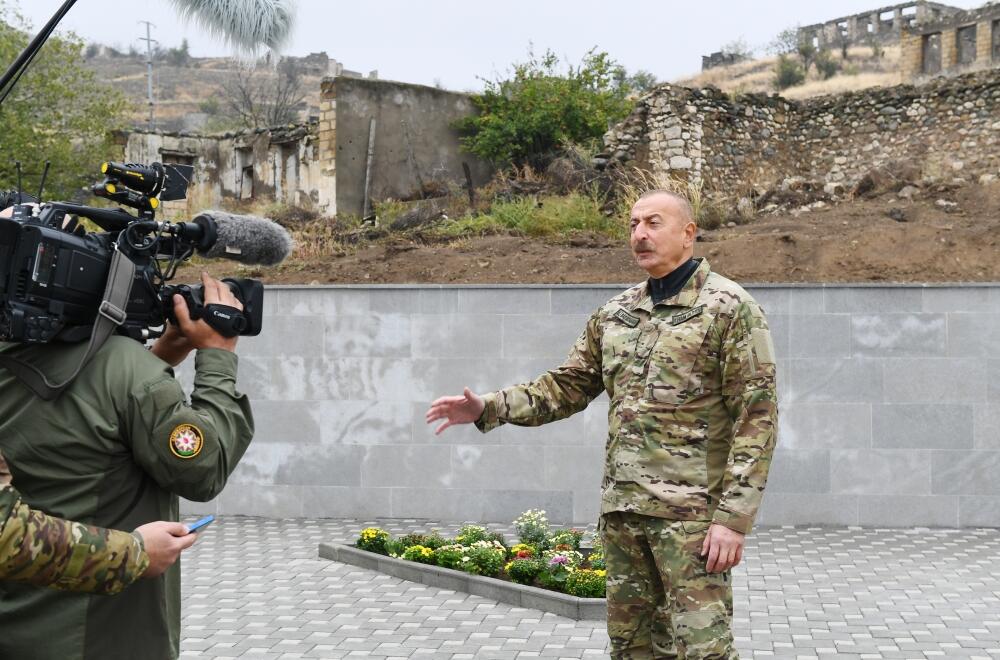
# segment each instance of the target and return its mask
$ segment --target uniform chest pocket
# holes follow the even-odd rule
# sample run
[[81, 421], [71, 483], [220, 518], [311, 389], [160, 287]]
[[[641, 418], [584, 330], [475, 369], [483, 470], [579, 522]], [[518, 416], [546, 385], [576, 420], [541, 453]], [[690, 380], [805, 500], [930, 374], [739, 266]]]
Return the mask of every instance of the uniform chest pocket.
[[607, 379], [615, 380], [624, 375], [623, 371], [632, 369], [636, 362], [636, 357], [640, 350], [640, 341], [643, 330], [639, 327], [630, 327], [622, 323], [614, 323], [605, 330], [602, 340], [602, 362], [603, 376]]
[[664, 403], [681, 404], [703, 393], [706, 386], [704, 370], [706, 355], [709, 351], [707, 339], [713, 316], [704, 314], [676, 323], [669, 316], [656, 322], [659, 327], [659, 333], [651, 352], [646, 381], [646, 396], [651, 400]]

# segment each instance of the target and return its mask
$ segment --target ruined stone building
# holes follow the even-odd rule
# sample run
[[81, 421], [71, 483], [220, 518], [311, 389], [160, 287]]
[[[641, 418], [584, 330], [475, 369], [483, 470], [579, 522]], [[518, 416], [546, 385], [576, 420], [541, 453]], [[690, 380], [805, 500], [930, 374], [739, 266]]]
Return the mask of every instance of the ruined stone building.
[[939, 75], [949, 75], [1000, 66], [1000, 4], [990, 4], [978, 9], [951, 13], [936, 20], [912, 26], [903, 33], [901, 67], [904, 78], [918, 81]]
[[166, 211], [181, 214], [219, 205], [224, 200], [269, 200], [313, 208], [327, 215], [343, 214], [360, 216], [370, 213], [374, 203], [387, 199], [411, 200], [437, 194], [450, 187], [467, 186], [469, 178], [476, 187], [486, 183], [493, 172], [488, 164], [462, 151], [453, 122], [476, 111], [468, 95], [424, 86], [339, 75], [322, 80], [320, 117], [302, 124], [218, 135], [133, 131], [125, 139], [125, 158], [131, 162], [171, 162], [195, 165], [195, 176], [186, 203], [167, 204]]
[[869, 45], [874, 42], [884, 45], [898, 43], [905, 28], [937, 20], [962, 11], [959, 8], [924, 0], [918, 0], [909, 2], [877, 8], [870, 11], [838, 18], [821, 23], [798, 28], [798, 39], [800, 43], [811, 43], [818, 49], [836, 49], [844, 46]]
[[809, 181], [832, 192], [849, 190], [875, 167], [905, 164], [938, 178], [996, 176], [1000, 170], [1000, 70], [994, 69], [948, 78], [940, 78], [921, 86], [903, 85], [793, 101], [776, 96], [746, 95], [734, 99], [714, 88], [694, 89], [664, 84], [640, 99], [629, 117], [605, 135], [605, 152], [599, 157], [598, 165], [638, 168], [660, 176], [701, 182], [706, 195], [749, 196], [752, 191], [771, 188], [790, 178]]
[[730, 53], [722, 51], [718, 51], [706, 56], [702, 56], [702, 71], [722, 66], [727, 66], [751, 59], [738, 53]]

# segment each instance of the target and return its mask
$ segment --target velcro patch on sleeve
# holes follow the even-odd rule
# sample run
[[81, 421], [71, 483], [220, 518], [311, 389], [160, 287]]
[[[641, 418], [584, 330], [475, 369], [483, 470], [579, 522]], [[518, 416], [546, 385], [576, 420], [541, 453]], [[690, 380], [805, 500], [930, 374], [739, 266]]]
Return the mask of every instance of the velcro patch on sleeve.
[[767, 330], [759, 328], [754, 328], [751, 332], [751, 343], [753, 351], [759, 364], [775, 364], [775, 357], [773, 343], [770, 334]]

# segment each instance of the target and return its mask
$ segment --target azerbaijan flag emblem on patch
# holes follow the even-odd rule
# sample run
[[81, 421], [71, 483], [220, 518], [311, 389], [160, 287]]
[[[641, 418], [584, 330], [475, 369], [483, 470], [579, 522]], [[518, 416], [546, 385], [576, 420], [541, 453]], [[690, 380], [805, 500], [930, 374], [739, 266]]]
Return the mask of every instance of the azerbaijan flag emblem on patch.
[[171, 452], [179, 458], [186, 459], [192, 458], [198, 455], [202, 449], [203, 443], [203, 434], [198, 428], [190, 424], [181, 424], [174, 429], [170, 435], [169, 444]]

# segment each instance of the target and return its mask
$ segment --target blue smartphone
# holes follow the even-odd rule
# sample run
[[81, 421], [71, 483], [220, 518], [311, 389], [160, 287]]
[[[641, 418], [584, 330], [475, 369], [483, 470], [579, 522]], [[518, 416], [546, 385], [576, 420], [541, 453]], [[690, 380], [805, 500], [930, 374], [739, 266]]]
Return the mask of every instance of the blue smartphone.
[[199, 530], [214, 521], [214, 515], [208, 515], [204, 517], [193, 523], [188, 526], [189, 533], [193, 533]]

